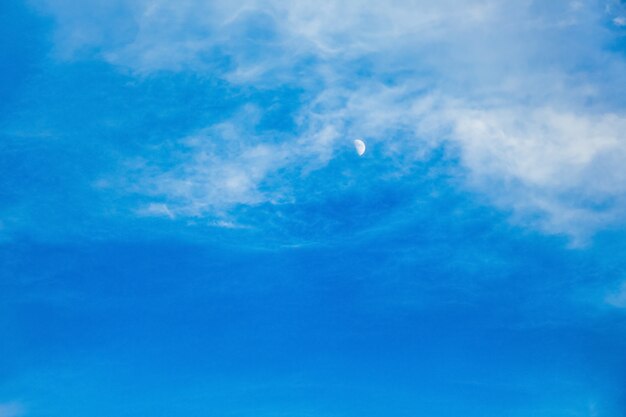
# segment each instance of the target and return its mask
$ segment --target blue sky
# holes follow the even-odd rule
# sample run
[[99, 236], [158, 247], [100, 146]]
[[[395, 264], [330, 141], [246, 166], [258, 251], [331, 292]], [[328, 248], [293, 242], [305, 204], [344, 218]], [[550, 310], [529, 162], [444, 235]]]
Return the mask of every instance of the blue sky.
[[[623, 417], [626, 409], [626, 99], [626, 4], [617, 0], [543, 1], [308, 1], [10, 0], [0, 3], [0, 417], [136, 416], [375, 417], [401, 416]], [[352, 144], [357, 137], [367, 142], [367, 152], [359, 158]]]

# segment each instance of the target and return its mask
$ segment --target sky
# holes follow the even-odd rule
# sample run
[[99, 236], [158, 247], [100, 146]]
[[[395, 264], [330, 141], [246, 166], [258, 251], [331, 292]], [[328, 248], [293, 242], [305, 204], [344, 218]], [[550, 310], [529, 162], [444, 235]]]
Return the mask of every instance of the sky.
[[[293, 417], [626, 417], [626, 2], [619, 0], [438, 0], [317, 0], [83, 0], [5, 0], [0, 3], [0, 417]], [[360, 137], [368, 146], [360, 157], [352, 143]]]

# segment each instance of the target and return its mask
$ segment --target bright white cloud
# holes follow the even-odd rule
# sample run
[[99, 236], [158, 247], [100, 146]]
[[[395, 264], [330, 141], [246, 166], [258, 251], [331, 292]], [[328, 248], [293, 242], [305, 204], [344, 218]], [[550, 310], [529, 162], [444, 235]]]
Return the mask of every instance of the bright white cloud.
[[[230, 82], [270, 88], [288, 83], [307, 90], [313, 98], [299, 110], [294, 134], [277, 137], [256, 131], [253, 123], [241, 127], [240, 120], [222, 123], [173, 142], [182, 156], [166, 168], [145, 163], [139, 188], [159, 201], [142, 208], [143, 215], [198, 216], [227, 211], [229, 207], [294, 199], [288, 176], [323, 167], [344, 141], [364, 136], [404, 173], [404, 165], [424, 157], [432, 147], [444, 145], [456, 150], [467, 175], [467, 185], [514, 215], [521, 222], [552, 233], [564, 233], [579, 238], [609, 224], [624, 221], [626, 178], [626, 110], [614, 87], [626, 83], [626, 64], [623, 57], [603, 48], [612, 35], [603, 28], [607, 17], [619, 26], [620, 5], [612, 0], [603, 6], [591, 1], [516, 1], [484, 0], [430, 2], [425, 0], [377, 2], [363, 0], [281, 1], [244, 0], [224, 2], [147, 0], [131, 2], [93, 0], [78, 8], [64, 0], [38, 0], [39, 6], [53, 12], [58, 21], [58, 48], [67, 58], [94, 48], [106, 61], [139, 74], [176, 70], [212, 71]], [[101, 23], [91, 18], [95, 13], [110, 17]], [[356, 76], [365, 67], [366, 75]]]
[[615, 221], [623, 221], [626, 207], [626, 172], [623, 168], [626, 164], [626, 117], [613, 114], [587, 114], [549, 108], [523, 108], [478, 110], [453, 109], [448, 112], [453, 128], [451, 138], [460, 149], [460, 158], [469, 171], [471, 185], [489, 196], [500, 205], [511, 207], [520, 215], [542, 215], [534, 222], [548, 232], [564, 232], [583, 237], [588, 231]]

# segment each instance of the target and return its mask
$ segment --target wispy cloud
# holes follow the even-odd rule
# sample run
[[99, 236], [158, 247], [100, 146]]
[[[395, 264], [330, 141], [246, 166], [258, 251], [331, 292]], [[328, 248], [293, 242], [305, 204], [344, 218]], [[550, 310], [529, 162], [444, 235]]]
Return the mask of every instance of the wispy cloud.
[[167, 155], [136, 165], [130, 174], [130, 181], [123, 186], [139, 193], [162, 199], [161, 203], [152, 202], [140, 210], [143, 215], [200, 217], [225, 215], [230, 208], [239, 205], [256, 205], [271, 202], [285, 202], [293, 197], [286, 176], [297, 175], [322, 163], [331, 153], [338, 133], [329, 125], [319, 130], [304, 132], [298, 137], [277, 132], [261, 133], [255, 131], [259, 109], [247, 105], [235, 119], [208, 127], [190, 135], [163, 145], [158, 152]]
[[0, 403], [0, 417], [20, 417], [25, 415], [25, 409], [21, 403], [15, 402], [8, 403]]
[[615, 307], [622, 308], [626, 308], [626, 282], [621, 285], [621, 286], [618, 290], [608, 295], [605, 299], [606, 303]]
[[[163, 160], [144, 164], [137, 191], [155, 199], [139, 210], [142, 215], [189, 216], [215, 215], [237, 205], [255, 205], [294, 199], [288, 179], [302, 171], [320, 169], [336, 155], [341, 143], [359, 136], [381, 145], [382, 156], [397, 166], [398, 173], [410, 172], [406, 165], [426, 157], [431, 149], [442, 145], [455, 150], [468, 178], [465, 185], [504, 209], [513, 212], [517, 221], [550, 233], [565, 233], [580, 239], [607, 225], [623, 222], [626, 209], [624, 171], [618, 168], [626, 164], [626, 110], [614, 87], [626, 83], [626, 60], [603, 46], [615, 36], [604, 27], [607, 17], [619, 26], [620, 5], [611, 1], [602, 6], [590, 1], [526, 2], [472, 0], [459, 7], [457, 2], [397, 1], [382, 3], [363, 1], [284, 2], [272, 1], [205, 2], [190, 0], [183, 2], [92, 2], [78, 9], [61, 0], [43, 0], [38, 3], [54, 13], [58, 22], [58, 47], [64, 57], [75, 57], [87, 52], [140, 76], [180, 70], [214, 74], [233, 84], [268, 90], [286, 85], [306, 91], [306, 99], [295, 113], [295, 131], [287, 133], [267, 132], [241, 120], [260, 118], [245, 112], [263, 113], [264, 109], [245, 108], [233, 120], [208, 126], [173, 142], [175, 146]], [[90, 19], [94, 7], [122, 22], [126, 35], [109, 36], [110, 27]]]

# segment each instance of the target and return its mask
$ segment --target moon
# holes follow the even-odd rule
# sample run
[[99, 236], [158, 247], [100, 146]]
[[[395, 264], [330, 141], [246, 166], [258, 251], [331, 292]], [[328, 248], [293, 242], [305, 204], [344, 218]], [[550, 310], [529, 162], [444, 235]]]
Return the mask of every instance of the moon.
[[366, 146], [362, 139], [357, 139], [353, 142], [356, 151], [359, 156], [361, 156], [365, 153], [366, 149]]

